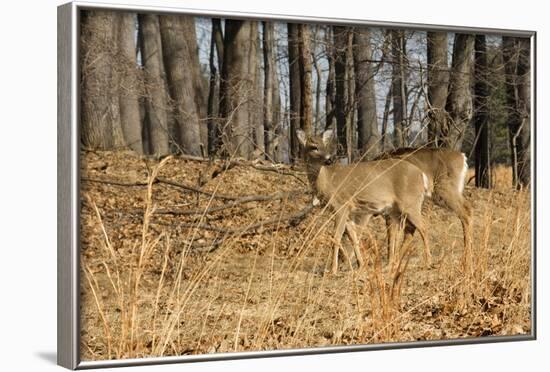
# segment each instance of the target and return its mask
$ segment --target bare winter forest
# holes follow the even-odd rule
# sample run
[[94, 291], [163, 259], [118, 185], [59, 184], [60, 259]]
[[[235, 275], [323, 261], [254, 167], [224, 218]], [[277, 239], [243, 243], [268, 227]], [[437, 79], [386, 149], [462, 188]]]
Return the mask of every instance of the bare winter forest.
[[531, 164], [530, 39], [509, 36], [223, 19], [85, 10], [81, 15], [80, 61], [81, 207], [81, 353], [84, 360], [145, 357], [526, 334], [531, 333]]

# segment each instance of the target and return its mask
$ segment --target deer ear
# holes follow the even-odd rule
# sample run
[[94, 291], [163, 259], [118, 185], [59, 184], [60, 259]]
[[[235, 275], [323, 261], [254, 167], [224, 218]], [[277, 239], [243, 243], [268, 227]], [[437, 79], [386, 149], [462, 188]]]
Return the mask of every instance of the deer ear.
[[324, 130], [322, 137], [323, 144], [326, 146], [332, 142], [334, 138], [334, 131], [333, 129], [329, 129], [325, 131]]
[[299, 129], [296, 131], [297, 137], [299, 141], [302, 146], [305, 146], [307, 141], [305, 132], [302, 130]]

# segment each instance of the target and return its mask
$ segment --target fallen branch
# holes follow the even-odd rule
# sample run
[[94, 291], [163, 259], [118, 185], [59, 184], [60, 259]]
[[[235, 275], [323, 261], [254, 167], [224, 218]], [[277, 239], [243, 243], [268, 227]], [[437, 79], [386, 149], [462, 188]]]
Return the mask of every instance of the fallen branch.
[[[208, 192], [196, 187], [177, 182], [162, 178], [156, 178], [153, 183], [155, 184], [160, 183], [183, 189], [189, 191], [206, 195], [216, 198], [226, 200], [236, 200], [240, 198], [239, 196], [226, 195], [222, 194]], [[82, 177], [81, 180], [88, 182], [105, 184], [118, 186], [129, 187], [148, 186], [147, 182], [128, 182], [112, 180], [98, 179], [90, 178], [86, 177]]]
[[205, 209], [184, 210], [178, 209], [172, 209], [166, 208], [155, 211], [155, 214], [166, 214], [183, 216], [194, 215], [199, 215], [212, 213], [235, 207], [242, 204], [259, 201], [267, 201], [278, 200], [298, 195], [298, 192], [281, 192], [271, 195], [253, 195], [241, 197], [232, 201], [232, 202], [220, 206], [212, 207]]
[[263, 228], [263, 232], [274, 230], [278, 226], [272, 226], [281, 222], [286, 222], [290, 226], [295, 226], [301, 222], [314, 207], [313, 203], [308, 203], [303, 209], [295, 213], [286, 216], [270, 218], [241, 228], [235, 229], [226, 228], [203, 224], [181, 223], [177, 225], [178, 227], [189, 228], [195, 228], [223, 233], [225, 236], [221, 239], [217, 239], [209, 243], [194, 245], [194, 248], [199, 248], [210, 247], [206, 251], [210, 252], [214, 250], [226, 240], [227, 236], [231, 235], [241, 237], [255, 234], [259, 228]]
[[118, 186], [131, 187], [146, 186], [149, 184], [146, 182], [129, 182], [110, 180], [96, 179], [85, 177], [81, 177], [81, 180], [84, 181], [88, 182], [105, 184]]
[[181, 188], [188, 191], [192, 191], [198, 193], [210, 196], [215, 198], [227, 200], [235, 200], [239, 198], [238, 196], [234, 196], [222, 194], [214, 193], [202, 190], [200, 188], [180, 183], [159, 177], [156, 182], [173, 186], [174, 187]]
[[[306, 185], [305, 181], [301, 179], [298, 175], [306, 175], [306, 172], [291, 171], [289, 167], [281, 164], [265, 165], [259, 164], [255, 162], [248, 161], [241, 159], [236, 159], [234, 160], [226, 160], [218, 164], [213, 164], [200, 176], [199, 181], [200, 186], [202, 186], [211, 180], [217, 177], [227, 171], [237, 166], [247, 166], [260, 171], [265, 171], [293, 177], [303, 184]], [[192, 159], [190, 160], [205, 161], [206, 159], [199, 160], [197, 159]], [[186, 157], [187, 160], [190, 157]]]

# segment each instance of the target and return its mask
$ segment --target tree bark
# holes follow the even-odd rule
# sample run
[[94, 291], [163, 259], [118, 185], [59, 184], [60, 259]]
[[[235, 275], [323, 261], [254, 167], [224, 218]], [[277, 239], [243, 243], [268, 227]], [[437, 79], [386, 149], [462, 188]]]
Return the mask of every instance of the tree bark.
[[394, 144], [396, 148], [408, 146], [408, 126], [406, 121], [407, 115], [407, 99], [406, 76], [406, 50], [405, 31], [391, 30], [392, 60], [392, 81], [393, 103]]
[[445, 108], [447, 97], [449, 81], [448, 52], [447, 32], [427, 32], [427, 59], [428, 69], [427, 73], [428, 87], [428, 116], [429, 120], [428, 129], [428, 141], [430, 146], [436, 147], [440, 147], [441, 143], [441, 124], [447, 120]]
[[474, 105], [475, 142], [474, 146], [475, 152], [475, 179], [476, 187], [491, 188], [491, 178], [489, 132], [489, 122], [488, 99], [489, 95], [488, 76], [487, 53], [486, 39], [485, 35], [475, 35], [475, 81], [474, 92], [475, 90]]
[[299, 144], [295, 133], [300, 126], [301, 92], [301, 77], [299, 59], [299, 36], [298, 29], [299, 25], [290, 23], [287, 26], [288, 32], [288, 47], [289, 69], [290, 111], [289, 109], [290, 132], [288, 136], [290, 144], [290, 161], [294, 163], [299, 156]]
[[472, 102], [471, 85], [472, 79], [471, 75], [473, 58], [472, 57], [475, 39], [473, 35], [460, 34], [456, 34], [453, 49], [453, 56], [448, 94], [446, 105], [446, 110], [448, 114], [448, 118], [441, 129], [442, 139], [442, 146], [456, 150], [461, 150], [463, 140], [466, 129], [470, 124], [473, 115]]
[[108, 11], [88, 11], [83, 13], [81, 23], [81, 80], [81, 141], [83, 146], [92, 149], [111, 149], [115, 146], [114, 131], [119, 125], [118, 91], [111, 82], [114, 78], [113, 69], [116, 41], [115, 28], [115, 13]]
[[250, 131], [248, 107], [248, 101], [252, 91], [251, 80], [249, 74], [250, 32], [251, 25], [249, 21], [226, 20], [225, 24], [224, 47], [224, 56], [222, 72], [221, 93], [221, 115], [223, 119], [223, 140], [225, 148], [229, 156], [236, 156], [248, 159], [252, 152], [252, 142], [250, 136]]
[[503, 59], [505, 68], [508, 117], [508, 125], [511, 151], [513, 174], [513, 179], [514, 187], [520, 189], [529, 185], [530, 181], [530, 85], [530, 40], [526, 38], [503, 37]]
[[263, 49], [264, 71], [264, 92], [263, 96], [264, 112], [263, 122], [264, 132], [264, 146], [266, 154], [269, 158], [274, 159], [274, 155], [272, 147], [273, 136], [273, 90], [274, 80], [273, 76], [274, 62], [273, 47], [272, 49], [273, 39], [273, 35], [274, 27], [272, 22], [262, 22], [263, 28]]
[[334, 26], [333, 29], [334, 44], [335, 84], [335, 96], [336, 94], [335, 104], [336, 124], [338, 143], [338, 155], [347, 155], [347, 103], [346, 80], [347, 53], [349, 28], [345, 27], [339, 26]]
[[139, 37], [142, 62], [145, 72], [146, 89], [144, 131], [146, 134], [144, 137], [148, 138], [149, 148], [144, 149], [145, 152], [162, 156], [169, 153], [169, 139], [168, 116], [169, 108], [168, 99], [169, 99], [166, 88], [165, 74], [163, 66], [163, 59], [158, 16], [147, 14], [138, 14], [139, 28]]
[[201, 138], [199, 116], [197, 101], [197, 79], [201, 77], [196, 76], [199, 66], [195, 66], [198, 60], [194, 57], [196, 50], [191, 46], [189, 33], [191, 28], [188, 23], [194, 20], [184, 16], [172, 15], [163, 15], [159, 17], [164, 63], [166, 71], [168, 85], [171, 97], [174, 102], [174, 113], [178, 136], [178, 143], [183, 153], [197, 156], [202, 155], [201, 146]]
[[299, 34], [299, 64], [301, 77], [300, 84], [301, 97], [300, 102], [300, 128], [308, 135], [312, 134], [312, 126], [313, 120], [312, 105], [313, 101], [312, 96], [312, 69], [310, 45], [310, 37], [309, 26], [301, 23], [298, 30]]
[[209, 89], [207, 107], [208, 146], [208, 153], [210, 157], [214, 157], [219, 148], [219, 141], [220, 139], [217, 121], [218, 112], [216, 112], [216, 97], [218, 82], [218, 70], [215, 63], [216, 49], [216, 26], [213, 18], [212, 24], [210, 44], [209, 61], [210, 78], [209, 79]]
[[374, 75], [374, 67], [372, 61], [372, 49], [370, 43], [370, 36], [368, 30], [358, 28], [354, 30], [353, 56], [354, 58], [355, 80], [355, 94], [357, 105], [357, 146], [361, 155], [367, 154], [367, 158], [378, 153], [380, 149], [380, 136], [377, 117]]
[[135, 40], [136, 24], [136, 15], [132, 13], [120, 13], [118, 25], [118, 44], [121, 57], [121, 64], [122, 72], [121, 77], [119, 98], [120, 102], [120, 118], [125, 144], [130, 148], [139, 154], [143, 154], [142, 133], [142, 127], [139, 103], [140, 92], [138, 72], [136, 57], [136, 44]]
[[334, 55], [334, 51], [332, 47], [333, 43], [333, 38], [331, 34], [331, 28], [330, 26], [325, 29], [325, 50], [328, 66], [328, 73], [326, 85], [326, 103], [325, 101], [326, 109], [326, 118], [325, 129], [332, 128], [336, 128], [335, 113], [335, 101], [336, 97], [335, 90], [335, 76]]
[[251, 87], [252, 91], [248, 102], [249, 120], [252, 138], [254, 138], [254, 144], [257, 153], [256, 157], [265, 158], [265, 148], [263, 114], [263, 93], [260, 60], [260, 41], [258, 27], [259, 29], [259, 22], [253, 21], [250, 27], [250, 38], [249, 71], [248, 75], [251, 80]]
[[200, 142], [200, 147], [202, 156], [207, 156], [207, 151], [208, 131], [207, 116], [208, 92], [205, 88], [210, 81], [203, 76], [199, 56], [199, 48], [197, 38], [195, 23], [195, 17], [191, 16], [180, 16], [185, 42], [189, 53], [190, 63], [187, 67], [191, 76], [194, 90], [194, 97], [199, 124]]

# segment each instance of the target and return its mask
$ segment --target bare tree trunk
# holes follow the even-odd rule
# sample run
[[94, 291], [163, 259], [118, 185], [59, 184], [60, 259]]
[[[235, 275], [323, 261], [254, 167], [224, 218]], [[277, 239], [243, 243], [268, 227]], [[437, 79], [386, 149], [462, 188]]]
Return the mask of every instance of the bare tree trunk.
[[[200, 143], [202, 151], [206, 151], [204, 144], [206, 144], [208, 139], [207, 114], [207, 105], [208, 95], [205, 91], [205, 80], [202, 75], [201, 71], [201, 67], [199, 59], [199, 50], [197, 40], [195, 24], [195, 17], [191, 16], [180, 16], [182, 27], [184, 33], [185, 41], [189, 55], [190, 64], [185, 68], [188, 69], [192, 80], [194, 92], [194, 99], [197, 107], [196, 111], [199, 119]], [[206, 154], [201, 155], [206, 156]]]
[[311, 88], [312, 84], [312, 70], [310, 44], [310, 38], [309, 25], [300, 24], [298, 29], [299, 37], [299, 62], [301, 77], [300, 81], [301, 85], [300, 89], [301, 93], [300, 105], [300, 128], [308, 134], [312, 134], [312, 126], [313, 120], [312, 105], [313, 101]]
[[329, 70], [326, 85], [326, 103], [325, 101], [326, 109], [326, 118], [325, 129], [330, 127], [334, 129], [336, 125], [335, 116], [335, 101], [336, 97], [335, 86], [335, 74], [334, 51], [332, 47], [333, 43], [333, 39], [331, 33], [331, 28], [330, 26], [326, 28], [325, 35], [325, 51]]
[[[381, 135], [382, 139], [381, 148], [381, 152], [386, 151], [386, 147], [388, 143], [388, 130], [387, 132], [390, 110], [391, 102], [393, 97], [392, 86], [390, 85], [385, 101], [383, 117], [382, 124], [382, 131]], [[391, 148], [391, 142], [389, 141]]]
[[490, 146], [489, 141], [489, 123], [488, 100], [489, 95], [488, 76], [487, 53], [486, 39], [485, 35], [475, 35], [475, 84], [474, 89], [475, 93], [474, 104], [475, 144], [474, 143], [475, 153], [475, 177], [476, 187], [491, 188]]
[[[210, 70], [210, 78], [208, 102], [207, 115], [208, 141], [208, 148], [209, 156], [213, 157], [219, 152], [222, 141], [222, 137], [220, 119], [221, 82], [220, 76], [223, 63], [223, 35], [221, 25], [221, 20], [218, 18], [212, 18], [211, 42], [211, 46], [209, 62]], [[217, 57], [217, 61], [214, 55], [214, 50]]]
[[142, 62], [145, 72], [145, 80], [147, 88], [145, 102], [145, 116], [144, 125], [147, 130], [144, 137], [148, 138], [149, 148], [144, 150], [148, 153], [152, 153], [158, 155], [165, 155], [169, 153], [169, 141], [168, 118], [169, 107], [163, 65], [163, 59], [158, 16], [149, 14], [138, 14], [140, 36], [139, 37]]
[[347, 58], [348, 36], [349, 30], [347, 27], [335, 26], [333, 27], [334, 45], [335, 51], [334, 55], [335, 65], [335, 77], [336, 97], [335, 104], [338, 145], [338, 155], [347, 155], [347, 112], [346, 75]]
[[251, 80], [251, 88], [252, 90], [248, 104], [249, 120], [252, 138], [254, 138], [254, 144], [256, 148], [256, 157], [265, 158], [265, 152], [264, 128], [263, 117], [263, 93], [260, 62], [260, 52], [259, 22], [251, 22], [249, 42], [250, 42], [249, 67], [249, 71], [248, 75]]
[[526, 38], [503, 37], [503, 60], [505, 65], [507, 102], [508, 110], [508, 123], [512, 162], [514, 187], [520, 189], [529, 185], [530, 181], [530, 40]]
[[407, 115], [407, 99], [406, 76], [406, 56], [405, 31], [391, 30], [392, 60], [392, 81], [393, 103], [394, 143], [396, 147], [403, 147], [408, 145], [408, 130], [406, 121]]
[[[209, 80], [209, 89], [207, 107], [208, 146], [208, 153], [210, 157], [214, 157], [219, 148], [219, 144], [220, 138], [217, 118], [218, 114], [215, 109], [216, 103], [216, 95], [218, 79], [218, 72], [215, 61], [216, 47], [216, 39], [217, 27], [213, 18], [212, 23], [211, 38], [209, 60], [210, 77]], [[219, 27], [219, 22], [217, 24]]]
[[193, 56], [195, 50], [190, 50], [187, 32], [189, 32], [188, 18], [184, 16], [168, 15], [161, 15], [159, 19], [164, 61], [169, 89], [171, 97], [174, 102], [174, 113], [178, 135], [178, 143], [184, 153], [198, 156], [203, 155], [201, 149], [201, 138], [198, 108], [196, 100], [197, 89], [196, 82], [196, 70], [192, 62], [197, 62]]
[[301, 77], [299, 59], [299, 36], [298, 29], [299, 25], [290, 23], [288, 23], [288, 47], [289, 69], [290, 110], [290, 129], [289, 137], [290, 145], [290, 161], [295, 162], [299, 155], [299, 146], [296, 134], [297, 129], [300, 128], [301, 92]]
[[272, 45], [273, 43], [273, 35], [274, 27], [272, 22], [262, 22], [263, 28], [263, 48], [264, 70], [264, 92], [263, 96], [264, 112], [263, 122], [264, 132], [264, 146], [266, 154], [269, 158], [274, 159], [274, 153], [272, 148], [273, 134], [273, 120], [274, 116], [273, 107], [273, 87], [274, 83], [273, 72], [275, 59], [274, 58]]
[[348, 162], [351, 162], [357, 154], [357, 134], [355, 116], [356, 107], [355, 96], [355, 80], [353, 50], [353, 33], [351, 28], [349, 28], [347, 36], [346, 61], [346, 72], [345, 76], [346, 86], [346, 108], [347, 156]]
[[475, 39], [473, 35], [460, 34], [456, 34], [453, 50], [453, 56], [448, 95], [446, 105], [446, 110], [448, 114], [448, 119], [445, 126], [441, 128], [443, 146], [457, 150], [461, 150], [463, 138], [467, 127], [470, 125], [473, 113], [472, 104], [471, 83], [472, 79], [471, 75], [473, 58], [472, 57]]
[[284, 141], [285, 135], [284, 122], [284, 118], [281, 112], [281, 106], [282, 106], [280, 93], [278, 66], [277, 60], [278, 52], [278, 46], [277, 41], [275, 38], [275, 34], [273, 34], [272, 45], [272, 56], [273, 60], [272, 63], [272, 101], [273, 107], [272, 111], [273, 117], [272, 121], [274, 137], [272, 140], [272, 150], [274, 158], [276, 162], [283, 162], [288, 160], [288, 141]]
[[81, 50], [80, 57], [82, 77], [81, 90], [81, 139], [83, 146], [93, 149], [112, 149], [115, 145], [114, 132], [119, 125], [118, 92], [112, 83], [113, 75], [113, 56], [115, 52], [114, 48], [116, 44], [115, 25], [115, 13], [108, 11], [88, 11], [83, 14], [81, 24]]
[[251, 25], [249, 21], [226, 20], [225, 24], [224, 47], [224, 56], [222, 72], [221, 103], [221, 115], [224, 119], [222, 135], [224, 144], [229, 156], [233, 155], [247, 159], [251, 156], [253, 143], [250, 134], [248, 103], [252, 91], [251, 80], [249, 75], [250, 31]]
[[317, 134], [317, 128], [319, 127], [320, 119], [320, 114], [321, 88], [322, 74], [321, 69], [317, 60], [316, 49], [317, 51], [317, 42], [320, 26], [316, 24], [315, 31], [313, 37], [314, 42], [311, 48], [311, 58], [313, 66], [315, 70], [316, 76], [315, 99], [315, 106], [313, 128], [313, 134]]
[[380, 150], [380, 135], [378, 126], [374, 78], [374, 67], [372, 61], [372, 51], [370, 43], [370, 37], [368, 29], [354, 29], [354, 44], [353, 51], [355, 74], [355, 93], [357, 105], [357, 146], [361, 155], [367, 153], [371, 155], [377, 154]]
[[449, 81], [448, 52], [447, 32], [427, 32], [427, 58], [428, 70], [427, 74], [428, 86], [428, 113], [429, 117], [428, 136], [428, 141], [431, 146], [440, 147], [441, 143], [441, 123], [446, 122], [447, 118], [445, 108], [447, 97]]
[[139, 85], [135, 36], [136, 28], [136, 15], [132, 13], [120, 13], [118, 25], [118, 43], [122, 60], [120, 64], [122, 69], [120, 89], [120, 118], [125, 144], [139, 154], [143, 154], [142, 133], [142, 128], [139, 103], [140, 89]]

